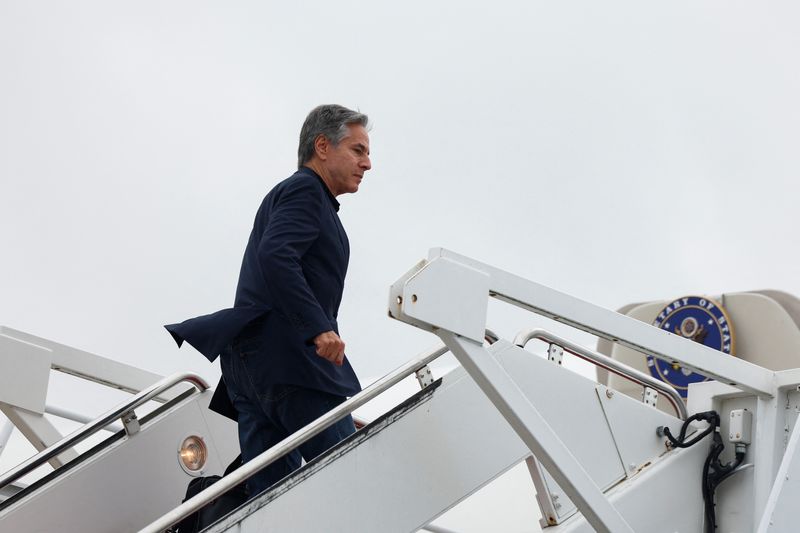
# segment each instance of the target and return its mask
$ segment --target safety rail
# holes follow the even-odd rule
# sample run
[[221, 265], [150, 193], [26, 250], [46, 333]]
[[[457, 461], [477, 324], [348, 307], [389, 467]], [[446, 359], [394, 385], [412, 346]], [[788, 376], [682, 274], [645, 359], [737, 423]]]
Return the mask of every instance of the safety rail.
[[[427, 365], [449, 351], [446, 346], [439, 346], [422, 355], [409, 361], [373, 383], [359, 393], [275, 445], [250, 461], [244, 464], [209, 487], [144, 528], [138, 533], [162, 533], [176, 523], [238, 485], [282, 456], [291, 451], [377, 396]], [[499, 339], [492, 330], [486, 329], [485, 339], [491, 344]]]
[[130, 435], [138, 430], [138, 421], [133, 410], [151, 400], [155, 399], [158, 395], [171, 388], [185, 382], [193, 385], [200, 393], [210, 388], [203, 378], [196, 374], [187, 372], [174, 374], [164, 378], [113, 409], [90, 422], [11, 470], [0, 479], [0, 490], [82, 441], [101, 430], [117, 419], [121, 419], [126, 430]]
[[535, 339], [559, 346], [566, 351], [580, 358], [607, 370], [623, 378], [645, 387], [649, 387], [663, 393], [674, 408], [678, 417], [685, 421], [689, 414], [679, 393], [671, 386], [605, 355], [593, 351], [569, 341], [543, 329], [533, 329], [521, 332], [514, 338], [514, 344], [522, 348], [530, 341]]

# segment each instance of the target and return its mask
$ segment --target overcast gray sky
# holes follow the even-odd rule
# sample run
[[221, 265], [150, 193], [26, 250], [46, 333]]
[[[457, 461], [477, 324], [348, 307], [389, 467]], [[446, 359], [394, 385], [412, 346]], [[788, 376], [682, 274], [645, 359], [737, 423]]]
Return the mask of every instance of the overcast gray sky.
[[[435, 342], [435, 337], [385, 317], [388, 286], [435, 246], [444, 246], [606, 307], [690, 294], [773, 288], [800, 295], [797, 204], [800, 161], [800, 4], [792, 1], [394, 2], [0, 1], [0, 323], [161, 373], [192, 369], [214, 380], [218, 371], [191, 349], [178, 350], [161, 325], [231, 306], [242, 252], [258, 205], [270, 188], [294, 170], [297, 137], [303, 117], [317, 104], [337, 102], [370, 114], [373, 167], [356, 195], [342, 197], [341, 217], [351, 239], [352, 255], [340, 323], [350, 359], [364, 382], [383, 374]], [[507, 338], [540, 320], [492, 304], [489, 324]], [[473, 517], [470, 523], [483, 530], [526, 505], [496, 507], [507, 493], [493, 499], [497, 513]]]
[[[800, 103], [798, 4], [794, 2], [504, 2], [464, 3], [109, 1], [35, 2], [2, 0], [0, 12], [0, 323], [163, 373], [191, 368], [213, 378], [217, 372], [191, 349], [178, 350], [160, 325], [231, 306], [241, 257], [257, 206], [270, 187], [294, 171], [297, 135], [305, 114], [318, 103], [338, 102], [370, 114], [373, 167], [356, 195], [342, 197], [341, 217], [351, 239], [352, 255], [340, 322], [352, 363], [363, 379], [381, 375], [436, 341], [433, 336], [386, 318], [387, 287], [434, 246], [443, 246], [607, 307], [686, 294], [773, 288], [799, 294], [797, 221]], [[508, 338], [531, 321], [492, 305], [492, 327]]]

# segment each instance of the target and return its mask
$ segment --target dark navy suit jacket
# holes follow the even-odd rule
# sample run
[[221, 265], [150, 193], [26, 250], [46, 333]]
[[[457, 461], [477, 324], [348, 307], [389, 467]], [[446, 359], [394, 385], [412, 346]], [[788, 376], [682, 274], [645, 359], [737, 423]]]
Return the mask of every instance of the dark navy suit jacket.
[[[349, 242], [337, 214], [339, 204], [318, 175], [309, 168], [304, 167], [274, 187], [264, 199], [256, 215], [254, 225], [244, 254], [233, 308], [165, 326], [179, 345], [185, 340], [213, 362], [228, 345], [243, 336], [258, 338], [260, 347], [253, 370], [259, 383], [296, 385], [343, 396], [351, 396], [360, 390], [360, 384], [347, 358], [340, 367], [317, 355], [312, 340], [321, 333], [332, 330], [338, 332], [337, 318], [349, 257]], [[227, 411], [227, 407], [219, 407], [220, 394], [215, 399], [218, 411]]]

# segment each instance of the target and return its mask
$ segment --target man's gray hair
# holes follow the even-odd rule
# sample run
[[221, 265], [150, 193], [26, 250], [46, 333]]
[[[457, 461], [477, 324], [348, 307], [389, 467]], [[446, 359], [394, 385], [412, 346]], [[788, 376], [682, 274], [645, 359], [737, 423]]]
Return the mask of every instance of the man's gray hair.
[[335, 104], [319, 105], [310, 112], [301, 128], [298, 151], [298, 168], [311, 160], [315, 153], [315, 141], [319, 135], [324, 135], [335, 147], [349, 133], [347, 125], [358, 124], [367, 128], [369, 123], [367, 115]]

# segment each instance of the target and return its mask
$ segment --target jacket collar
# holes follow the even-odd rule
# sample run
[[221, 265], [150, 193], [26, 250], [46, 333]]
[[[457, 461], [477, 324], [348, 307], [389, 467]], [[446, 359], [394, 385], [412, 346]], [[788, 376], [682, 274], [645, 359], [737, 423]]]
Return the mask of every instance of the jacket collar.
[[319, 181], [323, 188], [327, 194], [335, 210], [338, 212], [340, 207], [340, 203], [336, 199], [327, 186], [322, 178], [315, 171], [308, 167], [304, 166], [298, 169], [298, 172], [303, 172], [309, 175], [316, 177]]

